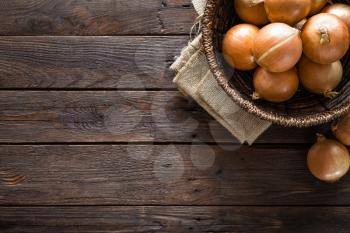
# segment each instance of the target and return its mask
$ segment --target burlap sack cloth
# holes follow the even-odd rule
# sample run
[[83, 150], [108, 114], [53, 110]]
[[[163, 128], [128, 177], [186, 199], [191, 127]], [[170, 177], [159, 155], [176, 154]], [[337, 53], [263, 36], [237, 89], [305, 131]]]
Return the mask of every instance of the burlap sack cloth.
[[[236, 137], [240, 143], [247, 143], [251, 145], [272, 123], [260, 119], [248, 113], [235, 104], [232, 100], [217, 83], [209, 68], [205, 55], [201, 48], [201, 35], [198, 35], [193, 41], [189, 42], [189, 45], [183, 49], [180, 56], [171, 67], [177, 74], [173, 82], [177, 85], [178, 89], [185, 95], [189, 95], [211, 115]], [[193, 4], [198, 14], [202, 15], [204, 12], [206, 0], [192, 0]]]

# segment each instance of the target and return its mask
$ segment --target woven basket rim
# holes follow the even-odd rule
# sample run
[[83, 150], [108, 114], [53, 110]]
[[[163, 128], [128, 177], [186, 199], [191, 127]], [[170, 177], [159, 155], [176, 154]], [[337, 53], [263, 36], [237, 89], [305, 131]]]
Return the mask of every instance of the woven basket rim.
[[214, 48], [214, 40], [213, 22], [215, 15], [216, 8], [218, 0], [207, 0], [207, 4], [205, 10], [202, 20], [202, 31], [203, 47], [210, 69], [218, 83], [233, 100], [236, 103], [242, 108], [252, 114], [264, 120], [266, 120], [276, 124], [288, 127], [308, 127], [327, 123], [334, 120], [350, 111], [350, 100], [345, 101], [339, 107], [320, 113], [312, 114], [304, 116], [287, 116], [278, 114], [273, 112], [267, 111], [250, 101], [243, 98], [238, 91], [231, 87], [225, 74], [218, 62]]

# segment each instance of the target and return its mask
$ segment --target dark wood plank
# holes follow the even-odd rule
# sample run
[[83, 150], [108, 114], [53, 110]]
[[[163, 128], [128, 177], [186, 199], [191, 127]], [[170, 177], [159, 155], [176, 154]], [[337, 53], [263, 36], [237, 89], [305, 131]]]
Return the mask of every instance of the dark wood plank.
[[306, 158], [307, 148], [290, 146], [257, 146], [251, 147], [241, 146], [179, 145], [113, 145], [87, 146], [82, 145], [58, 146], [0, 146], [0, 205], [162, 205], [350, 205], [350, 176], [346, 176], [343, 180], [335, 184], [327, 184], [317, 181], [309, 172], [306, 166]]
[[319, 208], [311, 207], [193, 207], [172, 206], [166, 207], [153, 207], [142, 206], [138, 207], [47, 207], [43, 208], [33, 207], [0, 207], [0, 229], [2, 233], [21, 232], [25, 233], [40, 232], [50, 233], [63, 232], [79, 232], [83, 233], [92, 232], [203, 232], [220, 232], [253, 233], [275, 233], [279, 232], [288, 233], [307, 233], [316, 232], [339, 233], [348, 233], [350, 218], [350, 207], [323, 207]]
[[[215, 121], [202, 109], [192, 101], [185, 98], [175, 91], [86, 91], [82, 92], [68, 91], [1, 91], [0, 96], [0, 142], [6, 143], [83, 142], [208, 142], [220, 143], [224, 142], [233, 143], [237, 142], [226, 130]], [[258, 143], [306, 143], [315, 141], [315, 129], [286, 129], [274, 126], [258, 140]]]
[[181, 48], [186, 45], [189, 37], [185, 36], [143, 37], [136, 37], [0, 37], [0, 89], [15, 88], [56, 88], [77, 89], [81, 88], [88, 89], [100, 88], [104, 89], [117, 88], [141, 89], [156, 88], [176, 88], [172, 83], [174, 74], [168, 70], [176, 56], [180, 54]]
[[190, 0], [149, 0], [145, 1], [133, 0], [27, 0], [2, 0], [0, 11], [0, 35], [110, 35], [133, 34], [188, 34], [191, 27], [196, 17], [196, 13], [190, 3]]

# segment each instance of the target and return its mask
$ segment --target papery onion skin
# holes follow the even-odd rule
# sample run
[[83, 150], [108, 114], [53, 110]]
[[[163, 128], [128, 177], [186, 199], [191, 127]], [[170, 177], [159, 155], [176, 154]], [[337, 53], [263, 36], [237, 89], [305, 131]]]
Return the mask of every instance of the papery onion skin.
[[271, 102], [278, 103], [286, 101], [293, 97], [297, 90], [299, 85], [299, 81], [296, 70], [294, 68], [288, 71], [280, 73], [273, 73], [263, 68], [259, 67], [254, 74], [253, 83], [255, 90], [252, 96], [254, 100], [263, 99]]
[[235, 10], [240, 19], [244, 20], [243, 21], [257, 25], [261, 25], [265, 24], [269, 22], [263, 3], [254, 4], [253, 5], [252, 0], [235, 0], [234, 2]]
[[304, 19], [300, 21], [293, 27], [299, 30], [300, 32], [302, 30], [307, 21], [307, 19]]
[[347, 146], [350, 146], [350, 113], [348, 113], [348, 114], [341, 118], [332, 126], [332, 130], [337, 139], [342, 143]]
[[311, 7], [311, 0], [264, 0], [264, 4], [268, 19], [272, 22], [282, 22], [293, 26], [301, 20], [307, 17], [310, 11]]
[[323, 181], [328, 182], [336, 182], [348, 172], [350, 164], [350, 160], [349, 153], [346, 147], [337, 141], [335, 140], [326, 139], [324, 136], [319, 136], [318, 142], [312, 146], [308, 153], [307, 157], [307, 161], [308, 167], [311, 173], [317, 178]]
[[350, 39], [349, 31], [346, 24], [339, 18], [331, 14], [325, 13], [320, 13], [310, 18], [304, 26], [301, 35], [302, 40], [303, 44], [303, 51], [306, 56], [311, 60], [317, 63], [324, 64], [330, 64], [341, 59], [346, 53], [348, 51]]
[[256, 37], [253, 50], [256, 61], [260, 66], [272, 72], [283, 72], [289, 70], [294, 67], [300, 58], [302, 54], [302, 43], [301, 39], [299, 35], [299, 30], [293, 28], [286, 24], [282, 23], [271, 23], [261, 29]]
[[310, 16], [314, 15], [318, 13], [322, 10], [323, 6], [324, 8], [325, 6], [329, 0], [311, 0], [311, 7], [309, 15]]
[[323, 95], [330, 98], [334, 97], [338, 94], [334, 90], [339, 84], [341, 82], [343, 75], [343, 68], [341, 62], [337, 61], [330, 64], [319, 64], [314, 62], [307, 58], [308, 57], [303, 56], [301, 60], [299, 61], [298, 66], [298, 72], [300, 80], [302, 84], [306, 89], [312, 93], [317, 94]]
[[241, 70], [249, 70], [254, 69], [257, 65], [252, 51], [254, 42], [257, 35], [259, 31], [259, 28], [253, 25], [249, 24], [239, 24], [230, 29], [226, 34], [224, 38], [222, 47], [223, 55], [227, 63], [232, 67]]
[[329, 13], [338, 17], [345, 22], [345, 23], [348, 27], [348, 28], [350, 32], [350, 7], [349, 5], [337, 3], [338, 4], [333, 4], [329, 6], [322, 10], [322, 13]]

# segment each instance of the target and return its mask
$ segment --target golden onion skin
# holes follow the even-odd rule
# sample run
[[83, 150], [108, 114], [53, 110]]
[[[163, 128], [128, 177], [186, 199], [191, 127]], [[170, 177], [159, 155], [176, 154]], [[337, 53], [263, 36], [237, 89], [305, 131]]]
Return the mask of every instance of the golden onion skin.
[[301, 35], [302, 40], [303, 44], [303, 51], [306, 56], [311, 60], [317, 63], [324, 64], [330, 64], [341, 59], [346, 53], [348, 51], [350, 39], [349, 35], [349, 31], [346, 24], [339, 18], [331, 14], [325, 13], [320, 13], [310, 18], [306, 23], [303, 28]]
[[326, 139], [324, 136], [319, 136], [318, 142], [312, 146], [308, 153], [307, 157], [307, 161], [308, 167], [311, 173], [317, 178], [323, 181], [328, 182], [336, 182], [348, 172], [350, 164], [350, 160], [349, 153], [346, 147], [342, 144], [335, 140]]
[[253, 25], [249, 24], [239, 24], [230, 29], [226, 34], [223, 40], [222, 50], [224, 58], [229, 65], [234, 68], [241, 70], [249, 70], [254, 69], [257, 65], [252, 50], [255, 39], [259, 31], [259, 28]]
[[282, 22], [290, 25], [293, 26], [300, 21], [308, 16], [309, 13], [311, 8], [311, 0], [264, 0], [264, 4], [268, 19], [272, 22]]
[[341, 62], [337, 61], [330, 64], [320, 64], [313, 62], [309, 59], [307, 57], [303, 56], [301, 60], [299, 61], [298, 66], [298, 72], [300, 80], [302, 84], [306, 89], [312, 93], [316, 94], [323, 95], [330, 98], [334, 97], [336, 94], [334, 90], [340, 83], [342, 79], [343, 75], [343, 68]]
[[273, 73], [263, 68], [259, 67], [254, 74], [253, 83], [255, 90], [253, 94], [253, 99], [258, 100], [256, 99], [261, 99], [276, 103], [284, 102], [292, 98], [297, 91], [299, 85], [299, 81], [296, 70], [294, 68], [288, 71], [279, 73]]
[[347, 146], [350, 146], [350, 113], [349, 113], [343, 117], [336, 122], [332, 127], [332, 130], [337, 139], [342, 143]]
[[294, 67], [300, 58], [302, 54], [302, 43], [301, 39], [299, 35], [299, 30], [293, 28], [286, 24], [282, 23], [271, 23], [261, 29], [256, 37], [254, 44], [253, 50], [256, 62], [262, 67], [272, 72], [283, 72], [289, 70]]
[[251, 23], [257, 25], [261, 25], [265, 24], [269, 22], [264, 6], [264, 3], [253, 4], [251, 0], [235, 0], [234, 3], [236, 13], [239, 17], [241, 19], [246, 22]]
[[333, 4], [327, 7], [323, 10], [322, 9], [322, 13], [328, 13], [336, 16], [343, 20], [348, 27], [348, 28], [350, 32], [350, 7], [349, 5], [337, 3], [338, 4]]
[[320, 12], [325, 5], [327, 4], [328, 0], [311, 0], [311, 7], [310, 11], [309, 16], [312, 16]]

